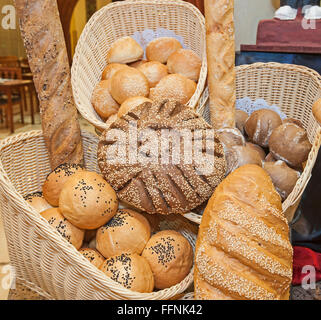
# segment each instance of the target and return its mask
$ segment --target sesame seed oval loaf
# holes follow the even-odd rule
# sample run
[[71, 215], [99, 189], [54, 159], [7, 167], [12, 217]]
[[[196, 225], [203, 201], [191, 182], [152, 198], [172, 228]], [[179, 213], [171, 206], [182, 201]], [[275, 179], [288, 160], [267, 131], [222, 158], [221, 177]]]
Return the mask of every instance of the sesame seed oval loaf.
[[[190, 108], [182, 104], [166, 100], [161, 102], [141, 104], [113, 123], [101, 136], [98, 148], [98, 164], [104, 177], [116, 191], [119, 199], [139, 209], [152, 214], [156, 213], [165, 214], [177, 213], [182, 214], [188, 212], [197, 207], [209, 199], [216, 187], [223, 180], [226, 170], [225, 157], [222, 145], [210, 125]], [[184, 140], [184, 134], [190, 135], [191, 140]], [[167, 133], [171, 133], [169, 140], [165, 139]], [[198, 152], [203, 157], [195, 156]], [[200, 161], [200, 157], [208, 160]], [[137, 135], [138, 141], [133, 140]], [[172, 141], [183, 142], [177, 144]], [[189, 150], [193, 156], [189, 157]], [[116, 157], [120, 154], [120, 158]]]
[[274, 188], [271, 180], [266, 172], [257, 165], [246, 165], [232, 172], [217, 188], [209, 201], [202, 218], [196, 245], [194, 282], [196, 299], [221, 300], [231, 299], [236, 300], [284, 300], [289, 299], [289, 293], [292, 276], [292, 256], [293, 252], [289, 237], [289, 230], [287, 221], [282, 212], [281, 198]]

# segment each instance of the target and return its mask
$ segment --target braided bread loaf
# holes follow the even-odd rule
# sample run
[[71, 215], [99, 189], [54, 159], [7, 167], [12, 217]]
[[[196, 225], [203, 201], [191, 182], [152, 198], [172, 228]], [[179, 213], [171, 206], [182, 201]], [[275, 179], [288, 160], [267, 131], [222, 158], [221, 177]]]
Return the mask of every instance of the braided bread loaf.
[[15, 0], [15, 3], [20, 22], [20, 27], [29, 62], [33, 75], [34, 82], [40, 103], [43, 133], [50, 158], [51, 166], [53, 169], [64, 163], [83, 163], [83, 151], [76, 108], [73, 99], [70, 80], [70, 71], [65, 43], [56, 0]]
[[282, 300], [289, 299], [289, 291], [292, 278], [292, 256], [293, 252], [289, 238], [287, 221], [282, 212], [281, 200], [274, 188], [271, 180], [266, 172], [257, 165], [246, 165], [236, 170], [231, 174], [217, 187], [204, 212], [196, 245], [195, 268], [195, 299], [225, 300], [230, 299], [267, 300]]
[[210, 107], [211, 121], [214, 128], [218, 129], [226, 127], [235, 127], [235, 103], [236, 99], [235, 68], [235, 51], [233, 11], [234, 9], [234, 0], [204, 0], [205, 9], [206, 27], [207, 36], [206, 40], [207, 46], [208, 76], [208, 81], [210, 100]]

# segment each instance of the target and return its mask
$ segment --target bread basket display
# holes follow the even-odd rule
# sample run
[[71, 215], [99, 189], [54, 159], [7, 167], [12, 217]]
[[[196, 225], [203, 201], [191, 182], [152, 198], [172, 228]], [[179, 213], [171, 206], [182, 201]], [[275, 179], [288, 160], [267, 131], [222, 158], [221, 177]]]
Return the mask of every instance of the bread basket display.
[[93, 15], [87, 24], [79, 40], [73, 60], [72, 71], [72, 82], [74, 98], [78, 109], [82, 116], [97, 128], [102, 130], [108, 127], [96, 113], [91, 103], [91, 98], [93, 90], [101, 78], [101, 74], [106, 66], [106, 55], [112, 43], [116, 40], [125, 36], [132, 36], [136, 32], [142, 32], [149, 29], [153, 30], [164, 29], [171, 31], [182, 38], [186, 47], [194, 51], [202, 60], [202, 65], [199, 79], [196, 90], [194, 94], [188, 103], [188, 105], [195, 108], [204, 88], [207, 75], [207, 65], [205, 47], [205, 24], [204, 17], [196, 7], [189, 3], [179, 0], [139, 0], [129, 1], [131, 0], [113, 3], [106, 6]]

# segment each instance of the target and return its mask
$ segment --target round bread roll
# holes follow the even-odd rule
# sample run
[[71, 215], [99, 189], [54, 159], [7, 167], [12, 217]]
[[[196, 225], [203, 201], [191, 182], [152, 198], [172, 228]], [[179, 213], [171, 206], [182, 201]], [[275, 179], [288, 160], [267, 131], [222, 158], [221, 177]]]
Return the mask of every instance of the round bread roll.
[[245, 138], [237, 128], [225, 128], [217, 130], [217, 134], [218, 134], [220, 140], [225, 148], [229, 148], [233, 146], [240, 145], [245, 145]]
[[279, 160], [275, 162], [265, 162], [262, 167], [267, 171], [271, 178], [275, 188], [280, 195], [283, 202], [287, 198], [292, 191], [296, 183], [300, 176], [300, 173], [288, 167], [284, 161]]
[[253, 143], [257, 144], [262, 147], [268, 147], [269, 138], [273, 130], [282, 124], [282, 121], [279, 115], [275, 111], [267, 109], [260, 109], [252, 113], [248, 119], [245, 124], [245, 130], [249, 138]]
[[128, 64], [129, 68], [130, 67], [136, 68], [147, 62], [149, 61], [145, 60], [138, 60], [140, 61], [136, 61]]
[[171, 74], [166, 76], [160, 80], [156, 87], [151, 89], [149, 98], [154, 101], [158, 100], [159, 101], [166, 99], [174, 100], [179, 102], [185, 104], [189, 101], [195, 92], [197, 86], [195, 82], [181, 75], [177, 74]]
[[131, 110], [140, 105], [147, 102], [150, 103], [153, 101], [145, 97], [139, 96], [136, 97], [133, 97], [129, 98], [123, 102], [118, 111], [118, 116], [119, 118], [126, 114]]
[[102, 80], [106, 80], [111, 79], [111, 78], [116, 72], [120, 70], [129, 67], [125, 64], [116, 63], [112, 63], [107, 65], [102, 74]]
[[181, 282], [189, 273], [193, 264], [193, 250], [187, 239], [178, 232], [170, 230], [164, 230], [166, 231], [161, 231], [152, 236], [148, 242], [142, 254], [142, 255], [149, 263], [153, 272], [155, 283], [155, 288], [160, 289], [168, 288]]
[[197, 82], [199, 78], [200, 73], [202, 64], [202, 61], [199, 57], [194, 51], [187, 49], [179, 49], [170, 55], [167, 61], [168, 72], [174, 74], [180, 74], [192, 80]]
[[106, 259], [104, 263], [101, 265], [100, 270], [113, 280], [124, 286], [124, 287], [133, 291], [144, 293], [149, 293], [153, 291], [154, 287], [154, 279], [152, 271], [146, 259], [136, 254], [123, 253], [123, 254]]
[[47, 202], [43, 196], [42, 192], [36, 192], [34, 193], [29, 194], [23, 197], [38, 213], [40, 213], [48, 209], [52, 208], [52, 206]]
[[145, 246], [151, 235], [151, 229], [148, 221], [144, 216], [132, 210], [127, 209], [123, 209], [118, 211], [114, 217], [105, 225], [99, 228], [97, 232], [96, 239], [97, 250], [106, 258], [124, 253], [134, 253], [141, 254]]
[[100, 268], [103, 263], [105, 260], [104, 258], [97, 250], [89, 248], [81, 248], [79, 251], [82, 255], [92, 263], [95, 267]]
[[124, 64], [136, 61], [142, 59], [144, 52], [144, 51], [140, 45], [132, 38], [127, 36], [119, 39], [114, 42], [109, 50], [107, 54], [107, 62], [110, 63], [122, 63]]
[[264, 160], [265, 160], [266, 156], [266, 154], [264, 150], [259, 146], [255, 144], [248, 142], [247, 141], [246, 146], [253, 148], [259, 152], [261, 156], [261, 159]]
[[111, 82], [110, 78], [109, 80], [104, 80], [98, 83], [93, 92], [91, 101], [94, 108], [97, 113], [101, 118], [105, 120], [107, 119], [112, 115], [117, 113], [119, 108], [119, 104], [114, 100], [110, 92]]
[[304, 127], [301, 121], [293, 118], [287, 118], [283, 120], [283, 123], [293, 123], [304, 129]]
[[249, 117], [247, 113], [245, 111], [241, 110], [236, 110], [235, 112], [235, 116], [236, 126], [244, 136], [245, 132], [245, 130], [244, 128], [245, 124]]
[[59, 205], [62, 213], [71, 223], [80, 228], [89, 230], [96, 229], [107, 223], [117, 212], [118, 204], [116, 193], [108, 183], [98, 174], [94, 172], [82, 171], [72, 176], [65, 184], [60, 194]]
[[158, 61], [162, 63], [167, 63], [167, 61], [170, 55], [176, 51], [182, 48], [181, 44], [177, 39], [168, 37], [160, 37], [162, 38], [158, 38], [151, 41], [146, 48], [146, 56], [149, 61]]
[[307, 133], [304, 129], [293, 123], [284, 123], [273, 131], [269, 140], [270, 151], [275, 159], [284, 161], [291, 167], [297, 168], [302, 167], [302, 163], [306, 161], [308, 158], [309, 153], [312, 147], [308, 139]]
[[149, 95], [149, 86], [148, 81], [144, 74], [140, 71], [134, 68], [129, 67], [126, 69], [122, 69], [116, 72], [111, 79], [110, 91], [113, 98], [120, 104], [121, 104], [126, 100], [131, 97], [139, 96], [143, 96], [145, 97]]
[[77, 172], [84, 170], [82, 166], [77, 164], [70, 164], [66, 163], [68, 164], [63, 164], [59, 166], [48, 175], [42, 187], [43, 195], [47, 202], [51, 205], [55, 207], [59, 206], [59, 198], [61, 190], [68, 178], [75, 174]]
[[85, 231], [78, 228], [68, 221], [62, 214], [60, 208], [52, 208], [44, 211], [40, 213], [42, 217], [46, 219], [51, 226], [55, 229], [70, 243], [75, 246], [77, 250], [81, 248], [83, 242]]
[[168, 75], [168, 73], [167, 66], [157, 61], [150, 61], [152, 62], [148, 62], [144, 63], [137, 67], [137, 69], [141, 71], [146, 77], [148, 81], [149, 85], [150, 89], [151, 88], [155, 87], [160, 80], [164, 77]]

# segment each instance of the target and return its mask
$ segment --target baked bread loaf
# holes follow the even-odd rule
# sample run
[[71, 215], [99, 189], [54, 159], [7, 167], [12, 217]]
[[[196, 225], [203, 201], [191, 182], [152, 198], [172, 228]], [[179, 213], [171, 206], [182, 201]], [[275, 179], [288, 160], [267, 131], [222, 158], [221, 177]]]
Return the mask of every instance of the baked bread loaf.
[[105, 224], [115, 215], [118, 207], [118, 200], [115, 192], [109, 184], [96, 172], [83, 171], [75, 174], [67, 180], [61, 191], [59, 199], [59, 206], [64, 217], [68, 219], [71, 223], [80, 228], [89, 230], [96, 229]]
[[110, 92], [111, 81], [110, 79], [108, 80], [104, 80], [99, 82], [95, 88], [94, 88], [91, 100], [93, 106], [98, 115], [104, 120], [108, 119], [110, 116], [117, 113], [119, 109], [119, 105], [113, 98]]
[[112, 219], [105, 225], [98, 229], [96, 237], [96, 242], [97, 250], [106, 258], [121, 254], [125, 252], [141, 254], [151, 236], [151, 229], [148, 221], [144, 216], [132, 210], [127, 209], [123, 209], [118, 211]]
[[113, 98], [121, 105], [126, 99], [137, 96], [143, 96], [145, 97], [149, 95], [149, 86], [148, 81], [144, 74], [140, 71], [134, 68], [127, 67], [129, 68], [119, 70], [113, 75], [111, 79], [110, 92]]
[[123, 102], [118, 111], [118, 117], [122, 117], [123, 115], [127, 113], [131, 110], [140, 105], [147, 102], [150, 103], [153, 101], [145, 97], [139, 96], [135, 96], [137, 97], [133, 97], [129, 98]]
[[103, 263], [105, 260], [104, 258], [97, 250], [89, 248], [81, 248], [79, 251], [82, 255], [92, 263], [95, 267], [100, 268], [100, 267]]
[[[116, 191], [119, 199], [134, 207], [152, 214], [156, 213], [165, 214], [175, 213], [182, 214], [190, 211], [209, 199], [215, 188], [225, 176], [226, 167], [223, 148], [217, 136], [210, 127], [205, 120], [188, 107], [179, 103], [166, 100], [160, 103], [146, 103], [139, 106], [113, 123], [111, 127], [101, 135], [98, 147], [98, 164], [104, 177]], [[179, 157], [172, 160], [173, 148], [171, 143], [166, 146], [166, 135], [164, 141], [163, 152], [157, 152], [157, 143], [162, 139], [161, 135], [163, 129], [173, 129], [174, 138], [183, 140], [185, 129], [204, 133], [202, 138], [196, 137], [191, 141], [202, 146], [202, 153], [206, 142], [214, 151], [214, 155], [205, 152], [197, 156], [193, 156], [189, 164], [184, 158], [184, 143], [179, 144]], [[143, 137], [151, 139], [149, 143], [143, 142], [138, 146], [127, 141], [118, 141], [112, 138], [114, 130], [122, 130], [127, 137], [133, 121], [137, 122], [137, 135]], [[130, 147], [128, 153], [119, 158], [115, 149], [115, 142], [122, 151], [125, 145]], [[193, 144], [190, 140], [186, 145], [187, 149]], [[146, 136], [146, 128], [152, 129]], [[206, 140], [205, 133], [211, 136]], [[169, 136], [168, 143], [172, 140]], [[136, 158], [130, 157], [137, 154]]]
[[151, 88], [155, 87], [160, 80], [164, 77], [168, 75], [168, 73], [167, 66], [157, 61], [152, 61], [144, 63], [143, 63], [139, 66], [137, 66], [137, 69], [143, 73], [146, 77], [148, 81], [149, 85], [150, 89]]
[[263, 160], [265, 160], [266, 156], [266, 154], [263, 148], [256, 144], [250, 142], [246, 142], [246, 146], [251, 147], [256, 150], [260, 153], [262, 161]]
[[226, 149], [228, 149], [234, 146], [238, 145], [240, 146], [245, 145], [245, 138], [237, 128], [224, 128], [216, 131], [219, 137], [221, 142]]
[[273, 131], [270, 137], [269, 142], [270, 151], [275, 159], [284, 161], [291, 167], [297, 168], [301, 168], [303, 163], [308, 159], [308, 156], [312, 146], [308, 138], [307, 133], [304, 129], [293, 123], [284, 123]]
[[165, 37], [160, 37], [150, 41], [146, 48], [146, 56], [149, 61], [158, 61], [161, 63], [167, 63], [167, 61], [170, 55], [174, 52], [182, 47], [181, 43], [176, 39], [175, 38]]
[[267, 109], [260, 109], [252, 113], [248, 119], [245, 124], [245, 130], [247, 134], [250, 141], [262, 147], [268, 147], [269, 138], [275, 128], [276, 128], [282, 124], [282, 121], [279, 115], [275, 111]]
[[235, 100], [236, 102], [235, 63], [234, 18], [234, 1], [230, 0], [204, 0], [206, 28], [206, 41], [208, 69], [208, 80], [210, 103], [209, 105], [212, 125], [216, 129], [227, 127], [233, 128], [235, 125]]
[[175, 101], [185, 104], [189, 101], [195, 92], [197, 86], [195, 82], [181, 75], [177, 74], [171, 74], [162, 78], [156, 86], [150, 90], [150, 94], [149, 98], [154, 101], [161, 101], [165, 99], [169, 99]]
[[279, 160], [274, 162], [264, 162], [263, 167], [268, 173], [271, 178], [275, 188], [280, 195], [283, 201], [287, 198], [292, 191], [296, 183], [300, 176], [300, 172], [288, 167], [284, 161]]
[[244, 127], [247, 120], [249, 116], [248, 115], [245, 111], [241, 110], [236, 110], [235, 113], [235, 122], [236, 128], [240, 130], [240, 131], [243, 135], [245, 134], [245, 130]]
[[62, 164], [53, 170], [47, 177], [42, 187], [43, 195], [46, 200], [51, 206], [58, 207], [59, 205], [59, 199], [60, 193], [64, 185], [69, 178], [77, 172], [83, 171], [83, 166], [75, 164], [64, 163], [66, 164]]
[[144, 52], [144, 51], [140, 45], [132, 38], [128, 36], [119, 39], [114, 42], [111, 46], [107, 54], [107, 63], [122, 63], [124, 64], [133, 62], [142, 59]]
[[66, 219], [62, 214], [60, 208], [52, 208], [44, 211], [40, 213], [42, 217], [46, 219], [50, 225], [52, 227], [58, 231], [62, 236], [64, 238], [70, 243], [75, 246], [77, 250], [81, 248], [83, 241], [85, 232], [75, 226]]
[[202, 64], [202, 61], [194, 51], [187, 49], [179, 49], [170, 55], [167, 62], [168, 71], [173, 74], [180, 74], [192, 80], [197, 82], [199, 78], [200, 73]]
[[42, 129], [47, 149], [49, 153], [51, 168], [53, 169], [64, 163], [83, 163], [83, 150], [77, 111], [73, 98], [70, 79], [70, 70], [64, 36], [57, 5], [57, 1], [43, 0], [40, 5], [38, 0], [16, 0], [15, 5], [16, 11], [19, 18], [21, 32], [33, 77], [33, 82], [37, 92], [40, 105]]
[[148, 262], [153, 272], [155, 284], [155, 288], [160, 289], [165, 289], [180, 283], [190, 273], [193, 263], [193, 250], [188, 240], [178, 232], [171, 230], [164, 230], [153, 235], [146, 245], [142, 255]]
[[52, 208], [52, 207], [45, 199], [42, 192], [37, 192], [29, 194], [25, 196], [24, 195], [24, 199], [39, 213], [40, 213], [48, 209]]
[[293, 123], [304, 129], [304, 127], [301, 121], [293, 118], [287, 118], [283, 120], [283, 124], [286, 123]]
[[124, 287], [133, 291], [144, 293], [149, 293], [153, 291], [154, 287], [154, 281], [153, 274], [149, 265], [146, 259], [134, 253], [134, 254], [125, 253], [120, 255], [109, 258], [104, 262], [100, 268], [105, 274], [113, 280], [124, 286]]
[[292, 277], [292, 259], [293, 251], [289, 238], [289, 229], [287, 221], [282, 212], [281, 198], [274, 188], [270, 178], [265, 170], [255, 165], [247, 165], [238, 169], [228, 176], [216, 189], [207, 206], [203, 215], [196, 244], [194, 281], [195, 285], [195, 299], [228, 300], [289, 300], [290, 288]]
[[106, 80], [111, 79], [111, 78], [116, 72], [120, 70], [129, 67], [125, 64], [115, 63], [111, 63], [106, 66], [102, 74], [102, 79], [100, 80]]

